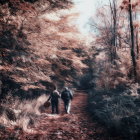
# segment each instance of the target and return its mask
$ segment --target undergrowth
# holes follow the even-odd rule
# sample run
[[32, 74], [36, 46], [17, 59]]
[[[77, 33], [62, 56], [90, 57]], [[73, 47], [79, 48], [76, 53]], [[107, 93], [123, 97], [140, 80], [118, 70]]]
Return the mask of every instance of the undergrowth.
[[125, 87], [127, 88], [122, 91], [117, 90], [119, 89], [108, 90], [110, 91], [102, 90], [98, 90], [90, 91], [89, 106], [90, 111], [93, 115], [95, 119], [96, 119], [101, 123], [106, 126], [112, 136], [116, 136], [120, 135], [123, 136], [124, 139], [137, 139], [139, 138], [140, 130], [140, 97], [137, 86], [132, 85], [129, 87]]

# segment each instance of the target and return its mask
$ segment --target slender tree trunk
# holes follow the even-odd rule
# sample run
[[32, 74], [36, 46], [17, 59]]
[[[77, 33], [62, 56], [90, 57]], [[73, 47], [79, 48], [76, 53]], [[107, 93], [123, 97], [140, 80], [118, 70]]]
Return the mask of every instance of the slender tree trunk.
[[112, 51], [112, 63], [115, 64], [115, 61], [114, 60], [116, 59], [117, 55], [116, 49], [117, 45], [117, 33], [116, 35], [117, 27], [117, 7], [116, 0], [112, 1], [112, 2], [109, 0], [110, 4], [111, 15], [112, 25], [113, 30], [112, 33], [112, 45], [113, 49], [111, 49]]
[[117, 12], [116, 5], [116, 1], [113, 1], [113, 10], [114, 8], [113, 20], [114, 24], [113, 22], [114, 26], [113, 24], [114, 32], [114, 44], [113, 44], [116, 48], [117, 46], [117, 42], [116, 44], [117, 40], [117, 36], [116, 32], [117, 28]]
[[131, 39], [131, 53], [133, 68], [133, 73], [135, 81], [136, 83], [137, 81], [137, 77], [136, 64], [136, 60], [135, 56], [136, 58], [135, 53], [135, 47], [134, 34], [133, 18], [132, 17], [132, 9], [131, 0], [129, 0], [129, 8], [128, 13], [129, 11], [130, 25]]
[[[135, 29], [135, 36], [136, 50], [136, 59], [139, 59], [139, 31], [138, 33], [139, 28], [137, 26]], [[137, 11], [135, 11], [135, 18], [136, 22], [138, 18], [137, 15]]]
[[136, 41], [137, 53], [137, 59], [139, 59], [139, 36], [138, 27], [136, 30]]

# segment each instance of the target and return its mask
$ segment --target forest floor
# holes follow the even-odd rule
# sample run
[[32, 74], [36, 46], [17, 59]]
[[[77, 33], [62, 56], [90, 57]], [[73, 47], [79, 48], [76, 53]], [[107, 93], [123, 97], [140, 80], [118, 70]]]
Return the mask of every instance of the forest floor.
[[94, 120], [87, 111], [87, 103], [88, 95], [84, 93], [77, 93], [74, 98], [72, 102], [71, 114], [65, 114], [64, 111], [63, 104], [61, 101], [60, 106], [60, 111], [61, 111], [59, 115], [52, 115], [50, 109], [48, 109], [47, 113], [48, 114], [44, 113], [37, 119], [38, 124], [28, 128], [31, 129], [34, 131], [31, 133], [26, 133], [21, 130], [15, 131], [17, 132], [13, 135], [18, 135], [18, 136], [17, 140], [121, 140], [118, 138], [110, 138], [105, 129], [95, 121]]

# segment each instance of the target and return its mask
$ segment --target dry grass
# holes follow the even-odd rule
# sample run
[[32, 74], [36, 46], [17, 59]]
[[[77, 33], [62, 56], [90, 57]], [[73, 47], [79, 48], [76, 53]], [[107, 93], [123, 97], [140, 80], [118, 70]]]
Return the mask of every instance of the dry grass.
[[[33, 126], [37, 125], [37, 120], [40, 116], [41, 115], [39, 107], [42, 106], [47, 99], [48, 98], [45, 94], [43, 95], [42, 95], [36, 99], [32, 100], [27, 100], [21, 101], [17, 99], [16, 100], [9, 96], [8, 98], [11, 100], [12, 100], [12, 104], [7, 103], [9, 102], [9, 101], [0, 105], [4, 107], [4, 110], [0, 116], [0, 124], [5, 125], [3, 126], [8, 127], [12, 129], [16, 127], [18, 127], [22, 129], [26, 132], [33, 132], [31, 128], [30, 130], [30, 127]], [[9, 119], [13, 116], [10, 116], [8, 117], [5, 111], [5, 108], [11, 109], [13, 111], [16, 118], [16, 120], [13, 120]]]

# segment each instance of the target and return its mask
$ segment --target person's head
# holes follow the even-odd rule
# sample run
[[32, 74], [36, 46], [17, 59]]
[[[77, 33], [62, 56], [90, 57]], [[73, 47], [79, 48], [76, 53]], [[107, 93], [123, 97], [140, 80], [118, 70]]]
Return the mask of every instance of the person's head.
[[68, 90], [68, 87], [65, 87], [64, 90]]
[[53, 85], [53, 90], [51, 91], [58, 91], [56, 84]]

